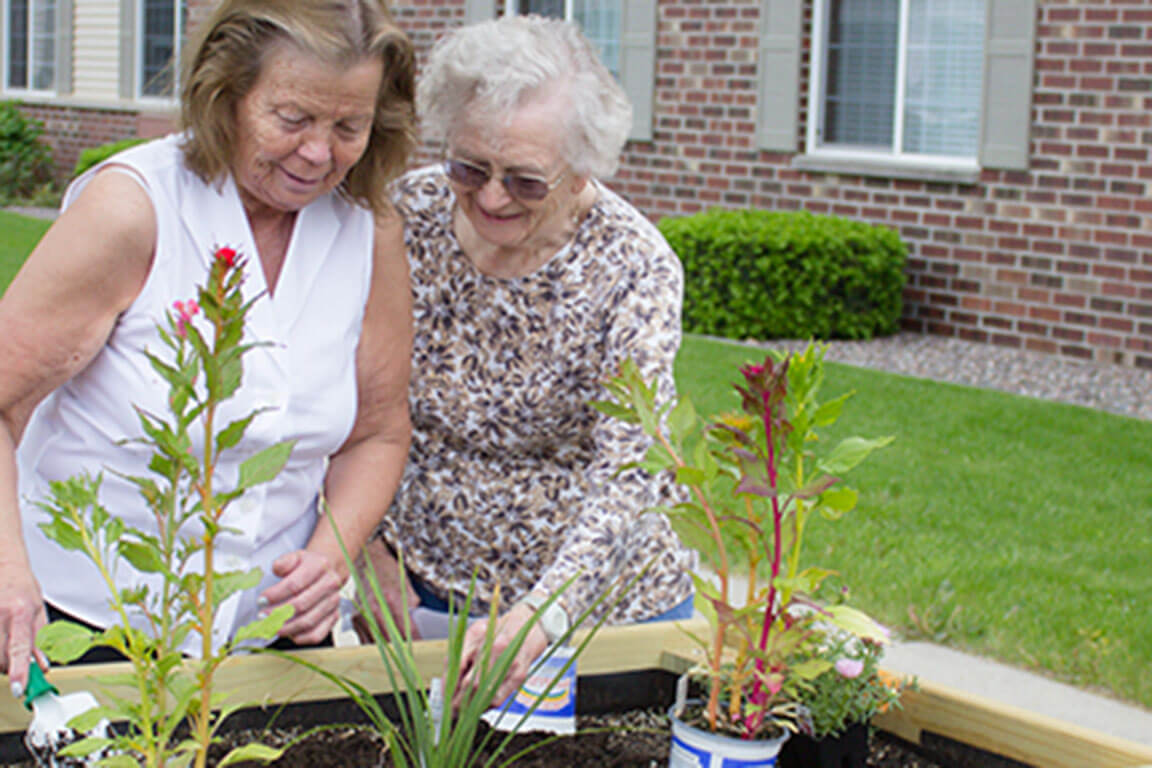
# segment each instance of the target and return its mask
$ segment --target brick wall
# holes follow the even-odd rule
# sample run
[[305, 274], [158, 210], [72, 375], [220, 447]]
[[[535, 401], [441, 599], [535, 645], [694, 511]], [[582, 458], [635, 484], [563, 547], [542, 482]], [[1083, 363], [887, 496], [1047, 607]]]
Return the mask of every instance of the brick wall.
[[[808, 210], [845, 216], [895, 228], [910, 247], [904, 326], [908, 329], [1060, 355], [1152, 368], [1152, 198], [1145, 194], [1152, 177], [1152, 8], [1135, 0], [1039, 0], [1031, 169], [1026, 172], [985, 171], [977, 184], [933, 183], [800, 171], [791, 167], [792, 154], [759, 151], [755, 143], [755, 87], [759, 0], [660, 0], [654, 140], [629, 144], [617, 177], [609, 181], [652, 218], [692, 213], [712, 206]], [[463, 20], [463, 0], [404, 0], [393, 3], [396, 17], [423, 55], [439, 33]], [[68, 129], [61, 133], [61, 159], [67, 163], [72, 140], [93, 144], [98, 129], [118, 139], [126, 119], [121, 113], [98, 113], [90, 126], [68, 110], [41, 112]], [[800, 110], [803, 137], [805, 82], [799, 104], [780, 106]]]
[[29, 116], [42, 122], [44, 126], [44, 139], [53, 146], [57, 182], [63, 184], [69, 180], [80, 153], [87, 148], [138, 135], [138, 113], [130, 110], [105, 110], [38, 104], [22, 104], [21, 109]]
[[[755, 137], [758, 0], [660, 0], [655, 132], [653, 141], [629, 144], [614, 185], [651, 217], [687, 214], [716, 206], [808, 210], [845, 216], [895, 228], [910, 247], [904, 326], [908, 329], [1080, 358], [1152, 367], [1152, 201], [1145, 191], [1152, 178], [1152, 8], [1130, 0], [1040, 0], [1031, 171], [1022, 172], [985, 171], [976, 185], [934, 183], [797, 171], [790, 166], [791, 155], [756, 150]], [[401, 23], [425, 13], [451, 17], [442, 0], [398, 2]], [[410, 30], [422, 46], [439, 24]], [[801, 137], [807, 83], [801, 87]]]

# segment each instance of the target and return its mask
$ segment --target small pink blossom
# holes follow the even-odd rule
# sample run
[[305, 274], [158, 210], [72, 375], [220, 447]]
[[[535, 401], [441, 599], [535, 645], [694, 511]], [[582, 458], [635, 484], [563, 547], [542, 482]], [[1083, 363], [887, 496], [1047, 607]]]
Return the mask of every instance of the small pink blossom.
[[177, 300], [172, 304], [177, 313], [176, 324], [176, 333], [182, 338], [186, 336], [187, 332], [187, 325], [199, 311], [199, 307], [195, 299], [191, 299], [185, 302]]
[[838, 660], [835, 664], [836, 671], [843, 677], [849, 679], [853, 679], [859, 676], [863, 670], [864, 665], [863, 661], [852, 659], [843, 658]]

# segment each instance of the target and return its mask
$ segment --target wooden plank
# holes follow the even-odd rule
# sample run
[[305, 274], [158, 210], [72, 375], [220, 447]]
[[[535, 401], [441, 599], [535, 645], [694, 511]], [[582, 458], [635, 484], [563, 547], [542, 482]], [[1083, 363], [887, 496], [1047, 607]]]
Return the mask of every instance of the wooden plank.
[[1152, 765], [1152, 747], [1103, 734], [1072, 723], [1042, 715], [920, 678], [919, 691], [908, 691], [904, 697], [904, 708], [877, 715], [873, 722], [878, 727], [914, 743], [921, 744], [923, 731], [928, 731], [980, 749], [1044, 768], [1138, 768]]
[[[253, 705], [267, 705], [337, 698], [343, 693], [331, 683], [300, 665], [288, 660], [268, 655], [256, 654], [231, 658], [220, 669], [217, 678], [217, 691], [236, 692], [237, 699]], [[585, 654], [577, 660], [580, 674], [608, 674], [630, 670], [662, 668], [662, 657], [666, 646], [686, 651], [687, 636], [667, 624], [644, 624], [624, 627], [604, 627], [593, 637]], [[348, 647], [299, 651], [295, 655], [334, 673], [352, 678], [374, 694], [391, 692], [392, 687], [374, 646]], [[64, 694], [86, 689], [99, 696], [99, 678], [125, 673], [129, 670], [127, 663], [58, 667], [50, 672], [49, 680]], [[420, 672], [425, 680], [442, 673], [445, 665], [446, 640], [415, 642], [414, 652]], [[25, 730], [31, 717], [20, 702], [7, 695], [0, 695], [0, 732], [17, 732]], [[118, 694], [131, 695], [128, 689], [117, 689]], [[8, 686], [7, 678], [0, 676], [5, 691]], [[578, 643], [586, 635], [581, 631], [575, 638]]]
[[[1045, 768], [1152, 768], [1151, 748], [920, 679], [920, 691], [906, 693], [904, 709], [877, 716], [875, 725], [911, 742], [920, 744], [925, 730], [971, 746]], [[701, 660], [701, 652], [684, 630], [703, 633], [707, 625], [699, 617], [690, 621], [604, 628], [595, 636], [578, 662], [580, 673], [589, 675], [659, 668], [680, 673]], [[310, 671], [290, 661], [270, 656], [254, 655], [229, 659], [219, 672], [219, 691], [237, 691], [237, 697], [256, 705], [338, 698], [341, 691]], [[374, 646], [359, 646], [298, 652], [298, 656], [336, 673], [352, 677], [374, 694], [392, 691]], [[126, 671], [125, 663], [54, 669], [49, 678], [64, 693], [85, 689], [98, 694], [97, 678]], [[446, 641], [420, 641], [413, 648], [421, 674], [426, 679], [443, 672]], [[0, 733], [24, 732], [31, 717], [21, 703], [7, 695], [0, 695]], [[7, 689], [7, 680], [0, 675], [0, 683]]]

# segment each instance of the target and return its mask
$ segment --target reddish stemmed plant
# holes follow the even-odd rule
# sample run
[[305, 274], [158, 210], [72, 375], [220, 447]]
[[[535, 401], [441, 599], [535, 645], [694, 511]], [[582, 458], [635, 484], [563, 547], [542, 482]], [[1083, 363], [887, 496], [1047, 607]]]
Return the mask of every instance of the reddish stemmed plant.
[[[846, 605], [821, 605], [815, 596], [830, 570], [801, 566], [803, 534], [814, 513], [834, 520], [856, 506], [857, 492], [840, 484], [840, 477], [892, 439], [844, 438], [827, 452], [816, 431], [837, 421], [848, 395], [822, 403], [817, 399], [824, 375], [824, 348], [811, 345], [799, 355], [769, 356], [763, 362], [741, 368], [740, 412], [705, 420], [698, 417], [688, 397], [659, 405], [655, 385], [644, 382], [635, 363], [625, 360], [618, 375], [605, 384], [612, 399], [591, 404], [606, 414], [641, 426], [653, 443], [639, 467], [653, 473], [671, 471], [686, 492], [680, 504], [650, 510], [666, 514], [684, 542], [699, 551], [707, 572], [694, 574], [697, 610], [709, 620], [710, 635], [696, 638], [706, 660], [689, 673], [708, 691], [699, 716], [708, 728], [749, 739], [766, 737], [795, 727], [800, 692], [831, 665], [819, 652], [823, 628], [834, 627], [881, 643], [887, 639], [887, 631], [863, 613]], [[738, 551], [747, 566], [747, 591], [738, 598], [733, 594], [734, 556]]]

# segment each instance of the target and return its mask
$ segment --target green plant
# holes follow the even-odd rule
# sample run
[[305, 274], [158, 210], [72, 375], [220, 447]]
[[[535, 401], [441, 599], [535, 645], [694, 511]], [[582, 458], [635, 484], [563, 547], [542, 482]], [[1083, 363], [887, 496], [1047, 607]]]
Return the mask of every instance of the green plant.
[[[846, 605], [820, 606], [814, 595], [830, 571], [800, 565], [804, 532], [814, 513], [836, 519], [856, 506], [857, 492], [837, 485], [839, 478], [892, 439], [847, 438], [826, 452], [816, 431], [837, 421], [848, 395], [822, 403], [817, 397], [823, 380], [824, 348], [811, 345], [800, 355], [766, 358], [763, 364], [742, 367], [743, 383], [736, 385], [743, 412], [701, 421], [687, 396], [672, 404], [657, 405], [655, 385], [642, 381], [637, 366], [628, 359], [607, 386], [613, 400], [593, 404], [608, 415], [638, 424], [654, 441], [641, 467], [650, 472], [673, 471], [677, 482], [689, 491], [689, 498], [674, 507], [662, 508], [683, 540], [701, 553], [702, 560], [720, 580], [717, 588], [706, 575], [694, 575], [697, 609], [710, 621], [711, 635], [697, 638], [707, 660], [693, 671], [709, 691], [702, 716], [710, 730], [730, 732], [748, 740], [796, 726], [798, 689], [831, 666], [815, 652], [819, 634], [816, 623], [834, 625], [855, 635], [883, 642], [887, 633], [866, 615]], [[750, 566], [746, 595], [739, 602], [731, 591], [732, 549], [740, 549]], [[757, 582], [757, 565], [766, 562], [769, 575], [764, 585]]]
[[[220, 455], [238, 444], [258, 411], [216, 429], [217, 408], [237, 392], [243, 375], [242, 357], [255, 345], [243, 341], [244, 322], [252, 302], [244, 303], [241, 292], [245, 266], [232, 248], [219, 248], [213, 257], [207, 284], [197, 290], [197, 299], [176, 302], [158, 336], [173, 355], [169, 361], [147, 352], [153, 370], [168, 384], [170, 419], [137, 409], [144, 436], [139, 441], [153, 448], [149, 476], [128, 476], [150, 509], [157, 524], [156, 532], [133, 529], [99, 503], [100, 476], [78, 476], [51, 484], [51, 499], [39, 504], [52, 518], [40, 528], [64, 549], [81, 551], [96, 564], [111, 594], [110, 603], [120, 622], [98, 632], [67, 621], [53, 622], [40, 631], [37, 642], [53, 660], [68, 662], [97, 646], [113, 648], [129, 660], [132, 672], [109, 681], [132, 689], [130, 697], [106, 691], [108, 703], [74, 719], [70, 725], [83, 734], [102, 719], [126, 721], [130, 728], [107, 739], [87, 738], [63, 748], [62, 756], [85, 756], [104, 749], [109, 756], [94, 762], [101, 766], [158, 766], [195, 764], [202, 768], [219, 725], [240, 703], [227, 702], [212, 683], [216, 671], [230, 652], [249, 640], [272, 640], [292, 611], [283, 605], [214, 646], [212, 632], [217, 609], [229, 596], [260, 583], [260, 570], [217, 571], [213, 553], [225, 509], [248, 489], [273, 479], [284, 466], [293, 445], [288, 441], [271, 446], [241, 462], [235, 487], [223, 488], [216, 471]], [[158, 592], [144, 585], [118, 589], [112, 573], [120, 562], [161, 578]], [[273, 758], [277, 751], [256, 743], [235, 749], [220, 765], [240, 760]], [[186, 639], [199, 636], [200, 659], [185, 661], [180, 651]], [[207, 339], [193, 320], [201, 311], [212, 331]], [[187, 719], [191, 735], [178, 740], [177, 728]]]
[[828, 668], [799, 687], [797, 699], [801, 714], [798, 725], [800, 731], [816, 739], [836, 737], [853, 724], [869, 722], [874, 714], [899, 706], [903, 690], [915, 688], [915, 681], [886, 679], [877, 667], [882, 654], [882, 645], [870, 639], [860, 639], [831, 628], [820, 638], [817, 655], [829, 664]]
[[50, 148], [40, 140], [43, 132], [43, 124], [37, 120], [26, 117], [15, 101], [0, 101], [0, 203], [33, 197], [52, 185], [54, 166]]
[[376, 699], [357, 681], [296, 657], [288, 657], [328, 679], [357, 703], [377, 732], [383, 734], [396, 768], [469, 768], [477, 764], [477, 756], [493, 738], [500, 740], [488, 753], [484, 768], [509, 765], [527, 752], [548, 744], [546, 739], [505, 759], [501, 758], [515, 734], [564, 677], [634, 581], [605, 592], [572, 622], [572, 628], [551, 645], [537, 661], [538, 669], [561, 647], [573, 641], [577, 629], [607, 602], [607, 607], [578, 642], [571, 654], [544, 686], [542, 693], [502, 735], [493, 729], [477, 744], [479, 725], [524, 642], [542, 614], [568, 589], [571, 579], [543, 603], [500, 653], [492, 657], [501, 600], [498, 586], [489, 607], [484, 641], [471, 671], [463, 669], [463, 647], [474, 598], [471, 586], [462, 606], [450, 607], [451, 618], [443, 677], [425, 681], [414, 653], [411, 625], [405, 608], [403, 626], [398, 626], [388, 607], [375, 572], [370, 568], [352, 568], [359, 611], [367, 624], [394, 693], [399, 713], [399, 725], [392, 721]]
[[150, 139], [138, 137], [131, 137], [84, 149], [80, 154], [73, 170], [72, 177], [78, 177], [90, 168], [112, 156], [124, 150], [148, 141]]
[[818, 216], [804, 211], [714, 210], [686, 217], [661, 219], [658, 227], [679, 256], [685, 269], [684, 326], [689, 331], [733, 338], [864, 339], [896, 332], [901, 314], [906, 248], [893, 230], [832, 216]]

